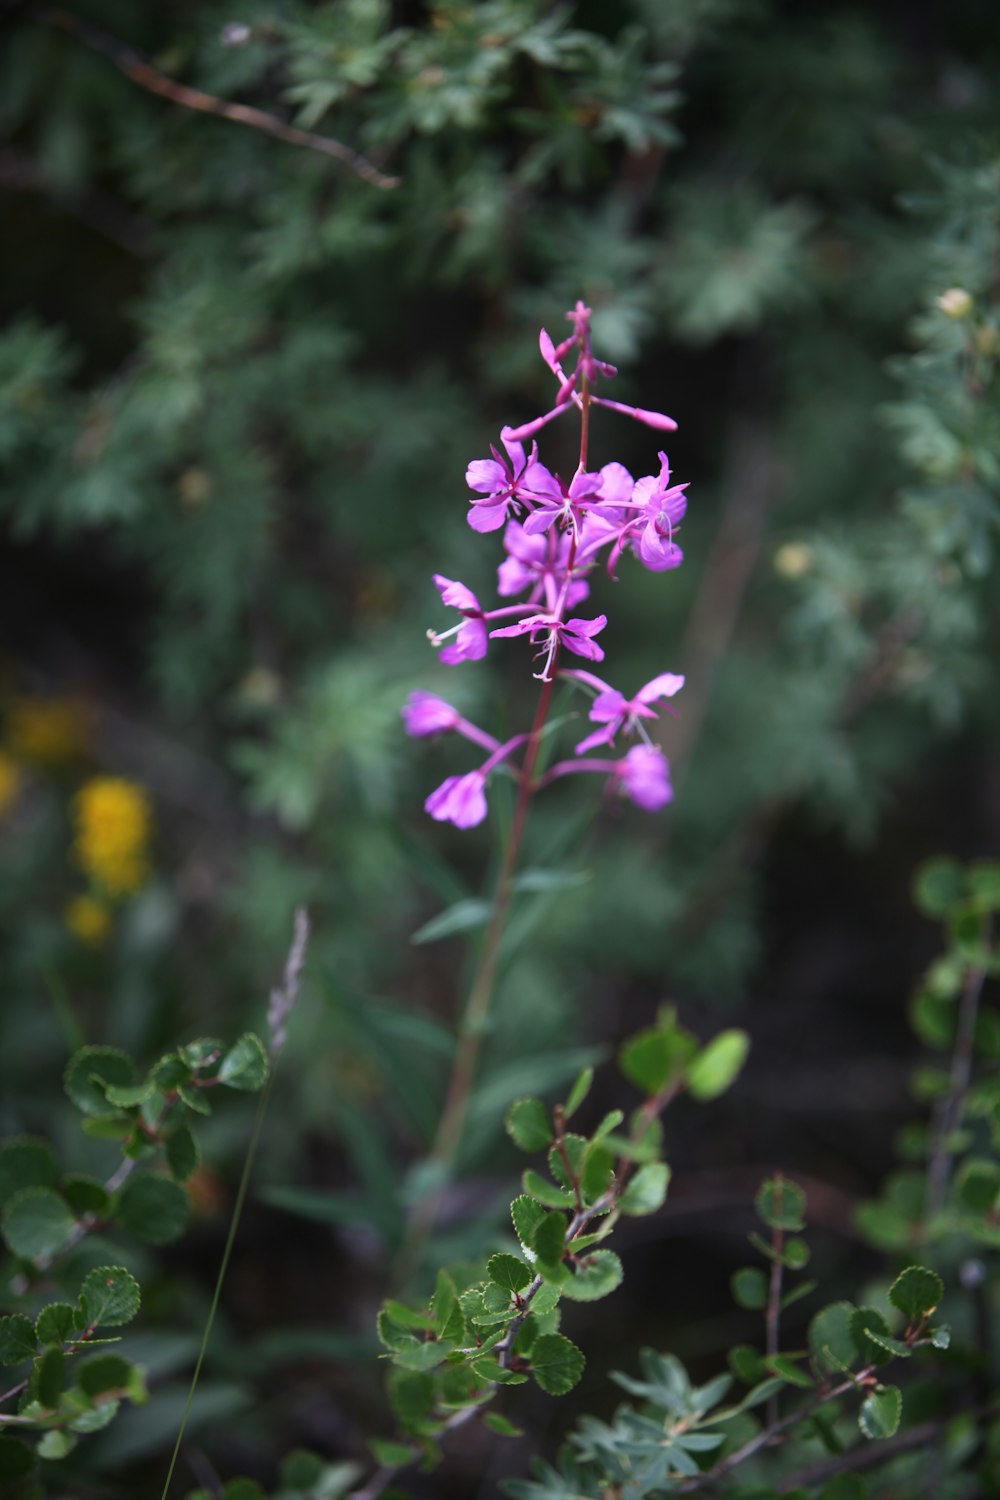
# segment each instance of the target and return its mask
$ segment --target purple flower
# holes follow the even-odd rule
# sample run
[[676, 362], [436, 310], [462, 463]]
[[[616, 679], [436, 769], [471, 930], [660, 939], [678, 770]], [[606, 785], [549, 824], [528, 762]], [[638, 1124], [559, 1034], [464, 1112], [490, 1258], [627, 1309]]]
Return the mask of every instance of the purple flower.
[[491, 631], [491, 636], [506, 637], [530, 633], [533, 644], [540, 635], [544, 638], [542, 650], [536, 654], [545, 656], [543, 671], [535, 675], [544, 681], [550, 680], [552, 663], [560, 643], [575, 654], [596, 661], [604, 660], [604, 650], [591, 638], [604, 629], [607, 622], [604, 614], [592, 620], [574, 618], [564, 621], [554, 615], [541, 613], [524, 618], [516, 624]]
[[476, 826], [484, 820], [488, 811], [485, 793], [486, 776], [481, 769], [459, 776], [450, 776], [426, 799], [424, 807], [433, 819], [440, 821], [449, 821], [462, 829]]
[[650, 745], [638, 745], [630, 749], [622, 761], [618, 763], [614, 776], [624, 795], [636, 805], [648, 811], [657, 811], [673, 799], [673, 790], [669, 780], [669, 766], [666, 758], [660, 750]]
[[504, 524], [509, 510], [520, 511], [522, 502], [528, 506], [540, 496], [560, 493], [559, 485], [548, 469], [537, 461], [537, 445], [533, 444], [530, 456], [526, 457], [522, 443], [510, 437], [504, 432], [501, 439], [508, 456], [507, 460], [491, 445], [492, 458], [472, 461], [465, 472], [468, 487], [484, 496], [473, 500], [467, 518], [470, 526], [482, 534], [498, 529]]
[[[504, 598], [532, 589], [533, 603], [543, 599], [554, 607], [568, 566], [571, 538], [567, 535], [560, 536], [557, 541], [544, 536], [530, 536], [519, 522], [509, 521], [502, 540], [509, 557], [498, 567], [498, 593]], [[565, 607], [573, 607], [589, 594], [589, 586], [583, 579], [573, 579], [568, 586], [565, 598]]]
[[462, 583], [434, 574], [434, 582], [441, 594], [442, 602], [447, 606], [457, 608], [465, 617], [463, 623], [445, 632], [429, 634], [433, 644], [439, 645], [450, 636], [454, 634], [456, 638], [453, 643], [441, 651], [441, 661], [450, 664], [468, 660], [479, 660], [487, 654], [487, 633], [483, 612], [475, 595]]
[[630, 701], [599, 678], [586, 671], [570, 671], [563, 675], [599, 689], [589, 711], [590, 720], [603, 726], [574, 747], [578, 756], [602, 744], [612, 744], [618, 732], [639, 733], [648, 741], [642, 720], [659, 718], [650, 705], [658, 700], [673, 696], [684, 686], [684, 676], [669, 673], [661, 674], [643, 686]]
[[415, 690], [409, 696], [402, 709], [402, 715], [406, 732], [413, 737], [425, 737], [453, 730], [459, 724], [461, 717], [453, 707], [444, 700], [423, 690]]
[[[684, 556], [673, 540], [673, 533], [686, 512], [685, 484], [670, 486], [670, 467], [666, 454], [660, 451], [661, 468], [659, 476], [642, 477], [636, 483], [631, 502], [640, 512], [628, 526], [628, 538], [633, 541], [638, 531], [638, 554], [645, 566], [652, 571], [664, 571], [679, 566]], [[627, 539], [623, 533], [620, 545]]]

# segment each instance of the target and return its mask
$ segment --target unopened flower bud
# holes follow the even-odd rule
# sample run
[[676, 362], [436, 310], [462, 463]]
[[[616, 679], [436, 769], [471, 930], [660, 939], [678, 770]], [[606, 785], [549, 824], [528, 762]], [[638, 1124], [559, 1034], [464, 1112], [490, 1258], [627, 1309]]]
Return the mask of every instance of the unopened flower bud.
[[947, 316], [957, 320], [963, 319], [969, 316], [973, 306], [973, 299], [969, 292], [962, 288], [954, 287], [947, 290], [936, 299], [936, 305]]

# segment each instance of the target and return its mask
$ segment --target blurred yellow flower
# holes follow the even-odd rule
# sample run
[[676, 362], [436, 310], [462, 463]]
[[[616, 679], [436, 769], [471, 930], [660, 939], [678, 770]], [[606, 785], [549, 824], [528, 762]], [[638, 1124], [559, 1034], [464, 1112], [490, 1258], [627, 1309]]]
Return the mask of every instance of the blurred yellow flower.
[[85, 705], [74, 699], [46, 699], [30, 697], [15, 698], [7, 711], [7, 739], [16, 756], [26, 762], [43, 766], [55, 766], [74, 759], [86, 748], [89, 735], [89, 715]]
[[69, 902], [64, 913], [64, 919], [67, 926], [75, 936], [88, 945], [97, 946], [104, 942], [111, 929], [112, 915], [109, 908], [93, 896], [81, 895]]
[[152, 819], [148, 798], [142, 788], [122, 778], [105, 777], [93, 779], [84, 784], [74, 800], [76, 831], [74, 846], [77, 859], [84, 870], [110, 894], [119, 895], [133, 891], [143, 883], [148, 871], [147, 853]]
[[0, 817], [16, 797], [20, 782], [20, 775], [16, 763], [0, 750]]

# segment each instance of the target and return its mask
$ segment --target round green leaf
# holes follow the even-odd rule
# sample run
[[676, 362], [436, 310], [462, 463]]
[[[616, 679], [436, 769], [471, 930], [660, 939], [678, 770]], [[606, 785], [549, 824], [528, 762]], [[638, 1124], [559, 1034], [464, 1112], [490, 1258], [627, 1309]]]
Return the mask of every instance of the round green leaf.
[[585, 1364], [583, 1353], [568, 1339], [560, 1334], [546, 1334], [537, 1339], [532, 1349], [531, 1362], [532, 1373], [539, 1387], [549, 1395], [562, 1395], [572, 1389], [581, 1378]]
[[801, 1270], [808, 1264], [810, 1257], [810, 1252], [808, 1244], [803, 1239], [791, 1238], [783, 1245], [782, 1260], [787, 1267], [794, 1270]]
[[534, 1098], [526, 1098], [514, 1102], [508, 1110], [505, 1119], [505, 1127], [513, 1142], [522, 1150], [532, 1152], [543, 1150], [551, 1142], [553, 1134], [548, 1110], [541, 1100]]
[[38, 1456], [49, 1461], [62, 1459], [68, 1455], [76, 1445], [78, 1440], [74, 1435], [66, 1431], [53, 1429], [46, 1432], [38, 1444], [37, 1450]]
[[91, 1401], [112, 1394], [118, 1397], [126, 1397], [136, 1403], [142, 1403], [146, 1398], [145, 1384], [140, 1370], [129, 1360], [118, 1354], [106, 1353], [93, 1355], [82, 1360], [76, 1368], [76, 1384]]
[[47, 1188], [24, 1188], [12, 1196], [5, 1207], [0, 1224], [4, 1239], [13, 1253], [31, 1261], [52, 1255], [67, 1242], [75, 1229], [75, 1219], [66, 1202], [55, 1192]]
[[46, 1141], [31, 1137], [16, 1137], [0, 1143], [0, 1207], [16, 1192], [25, 1187], [43, 1187], [56, 1188], [58, 1181], [58, 1172], [52, 1150]]
[[889, 1291], [889, 1301], [910, 1320], [918, 1319], [935, 1311], [944, 1295], [944, 1284], [936, 1272], [921, 1266], [909, 1266], [898, 1276]]
[[36, 1467], [36, 1456], [32, 1449], [19, 1439], [4, 1435], [0, 1437], [0, 1480], [5, 1481], [19, 1479], [30, 1473]]
[[768, 1282], [764, 1271], [757, 1267], [748, 1267], [737, 1270], [732, 1276], [730, 1285], [733, 1297], [739, 1306], [752, 1310], [760, 1310], [766, 1305], [768, 1294]]
[[557, 1210], [545, 1215], [536, 1227], [531, 1245], [540, 1262], [546, 1266], [555, 1266], [561, 1261], [564, 1248], [567, 1223], [564, 1213]]
[[879, 1388], [869, 1394], [862, 1404], [859, 1415], [859, 1424], [862, 1434], [868, 1439], [882, 1439], [892, 1437], [898, 1429], [902, 1410], [902, 1399], [900, 1390], [893, 1386]]
[[126, 1087], [134, 1083], [134, 1066], [130, 1058], [121, 1049], [95, 1046], [88, 1046], [81, 1049], [71, 1058], [64, 1075], [64, 1086], [72, 1102], [86, 1115], [99, 1116], [109, 1114], [108, 1104], [102, 1084], [111, 1084]]
[[952, 907], [962, 900], [965, 893], [965, 879], [963, 870], [955, 860], [948, 858], [937, 858], [924, 863], [918, 870], [914, 880], [913, 891], [915, 903], [927, 915], [933, 917], [945, 917]]
[[749, 1035], [740, 1029], [730, 1029], [719, 1034], [697, 1055], [687, 1070], [687, 1087], [692, 1096], [701, 1101], [713, 1100], [729, 1088], [743, 1067], [749, 1050]]
[[500, 1253], [492, 1255], [487, 1264], [487, 1273], [491, 1281], [510, 1293], [519, 1292], [532, 1281], [532, 1274], [528, 1266], [521, 1260], [511, 1254]]
[[255, 1034], [249, 1032], [242, 1035], [221, 1061], [218, 1074], [220, 1082], [230, 1088], [248, 1091], [257, 1091], [264, 1085], [268, 1074], [267, 1055], [262, 1043]]
[[885, 1319], [878, 1310], [862, 1306], [854, 1310], [850, 1319], [850, 1333], [859, 1357], [866, 1364], [880, 1364], [888, 1362], [892, 1357], [890, 1349], [883, 1340], [891, 1338], [890, 1330]]
[[656, 1212], [664, 1203], [670, 1176], [670, 1168], [663, 1162], [650, 1162], [640, 1168], [629, 1181], [619, 1201], [619, 1206], [623, 1214], [634, 1216], [646, 1215]]
[[805, 1226], [806, 1196], [802, 1189], [788, 1178], [776, 1176], [764, 1182], [756, 1195], [755, 1205], [758, 1215], [771, 1228], [800, 1232]]
[[114, 1211], [119, 1222], [142, 1240], [154, 1244], [165, 1244], [176, 1238], [183, 1232], [188, 1217], [188, 1201], [184, 1190], [172, 1179], [150, 1173], [135, 1173], [125, 1183], [116, 1201]]
[[576, 1301], [596, 1301], [610, 1294], [619, 1286], [623, 1278], [623, 1268], [619, 1256], [610, 1250], [599, 1249], [581, 1258], [575, 1273], [560, 1284], [564, 1296]]
[[956, 1180], [956, 1194], [961, 1205], [974, 1213], [985, 1214], [993, 1210], [1000, 1195], [1000, 1164], [987, 1159], [972, 1158], [964, 1163]]
[[121, 1326], [131, 1321], [139, 1310], [141, 1296], [138, 1282], [125, 1268], [118, 1266], [100, 1266], [89, 1272], [82, 1283], [79, 1302], [81, 1313], [88, 1327], [109, 1326]]
[[626, 1078], [649, 1097], [659, 1094], [669, 1082], [683, 1072], [697, 1048], [696, 1040], [688, 1033], [675, 1028], [655, 1027], [640, 1033], [625, 1042], [619, 1055], [619, 1065]]
[[825, 1374], [838, 1374], [852, 1367], [856, 1360], [856, 1350], [851, 1334], [851, 1319], [856, 1309], [850, 1302], [839, 1301], [822, 1308], [811, 1320], [808, 1338], [811, 1355], [818, 1369]]
[[546, 1216], [545, 1208], [532, 1197], [522, 1193], [511, 1202], [511, 1214], [514, 1227], [520, 1241], [526, 1247], [533, 1248], [535, 1232]]
[[35, 1328], [30, 1319], [20, 1314], [14, 1314], [0, 1318], [0, 1365], [16, 1365], [34, 1357], [37, 1349], [37, 1341]]
[[110, 1198], [105, 1186], [95, 1178], [81, 1174], [71, 1174], [64, 1177], [60, 1185], [62, 1193], [75, 1215], [81, 1217], [85, 1214], [101, 1215], [106, 1212]]
[[35, 1327], [37, 1338], [41, 1344], [60, 1346], [70, 1341], [76, 1333], [80, 1331], [84, 1325], [76, 1307], [67, 1303], [53, 1303], [42, 1309], [37, 1316]]

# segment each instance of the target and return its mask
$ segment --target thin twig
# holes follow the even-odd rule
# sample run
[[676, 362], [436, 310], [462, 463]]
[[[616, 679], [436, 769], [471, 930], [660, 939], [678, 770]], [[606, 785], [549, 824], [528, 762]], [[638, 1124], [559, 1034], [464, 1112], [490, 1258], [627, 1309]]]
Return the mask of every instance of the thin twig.
[[179, 83], [156, 69], [131, 47], [99, 28], [61, 9], [31, 4], [17, 7], [27, 17], [67, 33], [107, 57], [123, 74], [140, 87], [185, 108], [211, 114], [258, 130], [288, 144], [309, 149], [335, 159], [377, 188], [390, 189], [399, 185], [400, 179], [383, 173], [366, 157], [338, 140], [290, 125], [278, 116], [253, 106], [236, 103]]
[[[772, 1253], [768, 1297], [765, 1311], [766, 1353], [770, 1360], [778, 1355], [782, 1285], [784, 1264], [782, 1259], [784, 1235], [783, 1228], [775, 1226], [772, 1230]], [[783, 1185], [782, 1175], [779, 1171], [775, 1176], [775, 1216], [780, 1217], [782, 1211]], [[768, 1421], [775, 1423], [779, 1416], [779, 1399], [777, 1391], [767, 1402]]]

